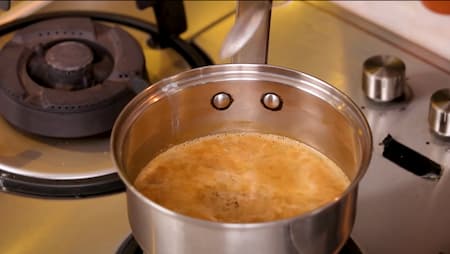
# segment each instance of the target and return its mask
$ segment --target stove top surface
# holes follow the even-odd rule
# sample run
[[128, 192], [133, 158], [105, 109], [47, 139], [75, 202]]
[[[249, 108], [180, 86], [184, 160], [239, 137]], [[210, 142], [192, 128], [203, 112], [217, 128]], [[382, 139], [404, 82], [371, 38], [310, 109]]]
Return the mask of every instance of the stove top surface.
[[[269, 53], [269, 63], [307, 72], [334, 85], [352, 98], [359, 105], [366, 116], [373, 132], [374, 148], [372, 163], [360, 184], [356, 221], [352, 236], [363, 253], [450, 253], [448, 238], [450, 231], [449, 201], [450, 185], [447, 171], [450, 161], [450, 143], [437, 138], [429, 132], [427, 120], [429, 99], [433, 92], [450, 84], [450, 63], [443, 59], [383, 29], [373, 25], [329, 3], [293, 1], [273, 9]], [[9, 229], [0, 233], [0, 253], [115, 253], [131, 231], [126, 217], [126, 202], [124, 193], [91, 198], [58, 200], [34, 198], [0, 193], [0, 204], [3, 228]], [[115, 171], [110, 164], [107, 137], [96, 137], [90, 140], [94, 145], [87, 147], [83, 143], [41, 139], [27, 136], [13, 129], [0, 120], [0, 135], [4, 136], [6, 141], [0, 143], [0, 162], [3, 170], [12, 163], [19, 171], [34, 167], [39, 168], [40, 176], [46, 175], [74, 177], [78, 174], [96, 176]], [[362, 63], [368, 58], [380, 54], [393, 55], [403, 60], [406, 66], [407, 84], [412, 93], [411, 99], [402, 103], [378, 104], [366, 99], [361, 88]], [[186, 1], [188, 31], [181, 36], [194, 41], [211, 56], [215, 63], [222, 63], [218, 56], [221, 44], [234, 19], [229, 15], [235, 8], [235, 3], [227, 1], [220, 2]], [[415, 175], [383, 157], [384, 145], [378, 145], [389, 135], [401, 143], [440, 165], [443, 170], [440, 180], [431, 180]], [[171, 49], [155, 50], [145, 47], [144, 56], [152, 60], [147, 67], [150, 76], [157, 80], [188, 68], [187, 64]], [[49, 5], [44, 11], [67, 9], [100, 9], [153, 19], [150, 10], [140, 12], [135, 9], [133, 2], [114, 2], [95, 1], [81, 4], [65, 1]], [[144, 34], [130, 30], [131, 34], [142, 43], [148, 39]], [[0, 188], [4, 185], [4, 177], [0, 176]], [[76, 171], [64, 170], [69, 165]], [[56, 151], [56, 157], [46, 152]], [[85, 168], [93, 168], [86, 174]]]

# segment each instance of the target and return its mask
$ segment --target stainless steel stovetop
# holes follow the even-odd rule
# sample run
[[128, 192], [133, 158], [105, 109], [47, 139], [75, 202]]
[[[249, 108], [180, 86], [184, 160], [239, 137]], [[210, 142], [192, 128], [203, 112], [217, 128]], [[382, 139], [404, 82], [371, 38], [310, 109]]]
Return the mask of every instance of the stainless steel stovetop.
[[[450, 178], [447, 171], [450, 165], [450, 143], [438, 139], [429, 132], [427, 122], [429, 99], [432, 93], [441, 88], [450, 87], [450, 62], [443, 59], [385, 30], [367, 22], [329, 3], [292, 1], [273, 10], [269, 54], [269, 63], [299, 70], [316, 76], [334, 85], [349, 95], [362, 108], [372, 128], [375, 143], [373, 159], [367, 174], [361, 183], [358, 202], [357, 218], [352, 237], [365, 253], [450, 253]], [[123, 193], [91, 198], [61, 200], [32, 198], [0, 192], [0, 253], [114, 253], [130, 233], [126, 211], [126, 201]], [[83, 149], [83, 145], [76, 144], [76, 150], [70, 144], [62, 143], [49, 144], [30, 140], [14, 130], [2, 120], [0, 124], [0, 163], [18, 162], [18, 168], [37, 167], [45, 173], [65, 175], [65, 163], [74, 163], [79, 170], [78, 174], [83, 174], [84, 169], [97, 164], [104, 170], [114, 171], [108, 159], [107, 141], [97, 141], [97, 149]], [[380, 105], [369, 102], [364, 96], [361, 89], [362, 62], [369, 57], [378, 54], [394, 55], [405, 61], [407, 82], [414, 96], [408, 102]], [[218, 56], [222, 41], [233, 23], [234, 1], [185, 1], [189, 27], [183, 38], [193, 40], [208, 53], [215, 63], [224, 63]], [[443, 174], [440, 180], [433, 181], [414, 175], [382, 157], [383, 146], [378, 145], [389, 133], [392, 137], [443, 166]], [[131, 15], [150, 20], [155, 20], [150, 10], [138, 11], [134, 6], [134, 2], [119, 1], [77, 2], [64, 1], [52, 3], [41, 11], [66, 10], [102, 10]], [[187, 68], [186, 63], [179, 59], [170, 60], [174, 54], [168, 50], [160, 52], [144, 48], [149, 71], [154, 81]], [[41, 152], [24, 160], [19, 151], [14, 152], [13, 148], [22, 146], [39, 148]], [[131, 32], [143, 43], [147, 39], [137, 33]], [[50, 150], [58, 156], [43, 153]]]

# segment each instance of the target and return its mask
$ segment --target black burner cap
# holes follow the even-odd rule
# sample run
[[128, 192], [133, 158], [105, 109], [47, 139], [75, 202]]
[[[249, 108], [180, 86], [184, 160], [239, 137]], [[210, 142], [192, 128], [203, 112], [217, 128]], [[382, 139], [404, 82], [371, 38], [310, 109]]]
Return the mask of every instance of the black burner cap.
[[55, 45], [48, 49], [45, 55], [45, 59], [48, 64], [56, 70], [69, 72], [74, 71], [78, 71], [81, 69], [85, 68], [92, 63], [93, 59], [93, 55], [91, 49], [86, 45], [80, 42], [74, 41], [63, 41]]

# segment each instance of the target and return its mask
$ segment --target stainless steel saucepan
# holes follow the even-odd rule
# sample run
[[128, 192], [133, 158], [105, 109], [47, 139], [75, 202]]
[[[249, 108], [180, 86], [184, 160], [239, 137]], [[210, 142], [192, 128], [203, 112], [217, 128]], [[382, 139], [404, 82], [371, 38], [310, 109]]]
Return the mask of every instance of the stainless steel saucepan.
[[[354, 223], [358, 184], [368, 167], [372, 150], [372, 140], [369, 127], [363, 115], [349, 98], [327, 83], [301, 72], [263, 64], [232, 64], [204, 67], [188, 71], [158, 82], [144, 91], [128, 104], [117, 120], [113, 129], [111, 142], [114, 161], [127, 188], [128, 215], [134, 237], [147, 254], [152, 254], [321, 254], [336, 253], [348, 239]], [[305, 214], [293, 218], [263, 223], [250, 223], [236, 224], [212, 222], [188, 217], [166, 209], [146, 198], [134, 188], [133, 181], [146, 164], [159, 153], [170, 146], [202, 136], [231, 131], [244, 131], [276, 134], [293, 138], [309, 145], [321, 152], [340, 166], [352, 182], [342, 195], [325, 205]], [[239, 1], [236, 25], [225, 42], [234, 43], [241, 33], [251, 31], [255, 34], [237, 46], [243, 47], [233, 58], [234, 62], [265, 63], [266, 59], [270, 14], [270, 5], [261, 1]], [[237, 52], [236, 47], [224, 45], [224, 53]], [[246, 24], [258, 28], [245, 28]], [[255, 19], [254, 12], [260, 13]]]
[[[205, 67], [188, 71], [158, 82], [137, 96], [123, 111], [116, 122], [112, 135], [112, 148], [114, 160], [120, 175], [127, 187], [128, 213], [133, 235], [147, 254], [246, 254], [250, 253], [267, 254], [320, 254], [337, 252], [349, 237], [354, 222], [358, 185], [369, 164], [372, 148], [372, 140], [368, 124], [356, 105], [346, 96], [330, 85], [318, 79], [303, 73], [283, 68], [260, 64], [232, 64]], [[166, 209], [146, 198], [134, 188], [133, 183], [142, 168], [160, 152], [169, 146], [206, 135], [236, 130], [276, 134], [293, 138], [309, 145], [321, 152], [340, 166], [352, 182], [342, 195], [322, 207], [293, 218], [263, 223], [250, 223], [236, 224], [212, 222], [188, 217]]]

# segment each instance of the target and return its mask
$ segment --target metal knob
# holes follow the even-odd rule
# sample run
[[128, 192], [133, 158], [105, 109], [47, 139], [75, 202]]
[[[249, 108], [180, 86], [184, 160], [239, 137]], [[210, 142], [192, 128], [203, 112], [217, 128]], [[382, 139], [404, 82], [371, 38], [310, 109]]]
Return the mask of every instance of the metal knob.
[[363, 90], [366, 96], [370, 99], [377, 102], [389, 102], [402, 96], [404, 92], [405, 80], [405, 64], [398, 58], [392, 56], [382, 55], [378, 55], [369, 58], [364, 62], [362, 79], [363, 85]]
[[442, 89], [435, 92], [431, 97], [430, 102], [428, 119], [430, 128], [433, 132], [443, 137], [450, 137], [450, 126], [449, 122], [450, 114], [450, 89]]

